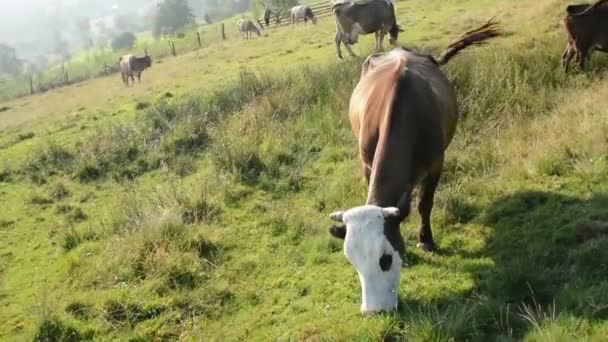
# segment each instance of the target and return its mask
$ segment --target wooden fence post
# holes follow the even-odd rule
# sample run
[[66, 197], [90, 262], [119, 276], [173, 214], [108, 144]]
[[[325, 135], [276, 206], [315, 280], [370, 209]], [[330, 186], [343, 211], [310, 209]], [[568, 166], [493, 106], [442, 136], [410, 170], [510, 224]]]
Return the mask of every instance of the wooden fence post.
[[170, 49], [170, 53], [174, 56], [176, 56], [176, 50], [174, 41], [170, 40], [169, 39], [168, 44]]
[[67, 83], [69, 82], [69, 78], [68, 73], [65, 69], [65, 66], [62, 62], [61, 71], [61, 76], [63, 83]]
[[30, 93], [31, 94], [33, 95], [35, 93], [33, 85], [33, 78], [31, 74], [29, 77]]
[[225, 24], [223, 23], [221, 23], [221, 34], [222, 40], [226, 40], [225, 29]]
[[197, 31], [197, 40], [199, 48], [202, 48], [202, 44], [201, 39], [200, 32]]

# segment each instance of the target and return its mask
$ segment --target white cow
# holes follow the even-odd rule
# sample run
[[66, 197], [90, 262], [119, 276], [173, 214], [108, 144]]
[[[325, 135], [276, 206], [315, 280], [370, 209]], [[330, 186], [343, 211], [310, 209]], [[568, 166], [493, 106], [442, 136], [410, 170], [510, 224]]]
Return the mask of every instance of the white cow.
[[244, 34], [246, 39], [249, 39], [252, 33], [253, 32], [260, 36], [260, 31], [250, 19], [239, 19], [237, 22], [237, 27], [242, 36]]

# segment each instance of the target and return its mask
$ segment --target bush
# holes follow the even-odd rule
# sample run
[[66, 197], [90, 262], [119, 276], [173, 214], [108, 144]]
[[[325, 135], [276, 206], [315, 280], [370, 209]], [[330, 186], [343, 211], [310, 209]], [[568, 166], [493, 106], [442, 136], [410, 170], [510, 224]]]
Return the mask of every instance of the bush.
[[165, 0], [159, 4], [155, 20], [154, 19], [153, 34], [157, 38], [164, 34], [173, 33], [186, 26], [195, 23], [195, 18], [186, 0]]
[[54, 318], [43, 320], [39, 327], [34, 337], [34, 341], [43, 341], [47, 342], [56, 341], [75, 342], [88, 340], [92, 340], [94, 336], [94, 332], [90, 331], [82, 333], [75, 328], [64, 323]]
[[55, 184], [51, 191], [51, 197], [55, 199], [56, 200], [60, 200], [65, 198], [69, 196], [70, 192], [68, 188], [62, 183], [59, 183]]
[[133, 33], [129, 32], [125, 32], [113, 38], [111, 42], [111, 46], [114, 51], [120, 50], [123, 49], [132, 49], [134, 46], [137, 40], [137, 38]]
[[74, 158], [74, 154], [65, 148], [52, 143], [50, 143], [40, 150], [30, 155], [23, 168], [23, 172], [27, 178], [37, 184], [43, 184], [47, 182], [49, 177], [53, 176], [61, 172], [66, 172], [71, 168]]

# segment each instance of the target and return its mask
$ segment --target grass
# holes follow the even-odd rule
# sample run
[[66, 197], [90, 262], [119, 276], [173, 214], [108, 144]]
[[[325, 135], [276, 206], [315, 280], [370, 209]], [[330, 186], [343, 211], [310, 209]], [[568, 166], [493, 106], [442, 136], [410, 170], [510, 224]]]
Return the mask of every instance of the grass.
[[[0, 339], [7, 340], [329, 340], [512, 341], [601, 341], [608, 333], [608, 285], [606, 281], [608, 241], [608, 173], [605, 57], [594, 57], [588, 73], [565, 76], [558, 67], [564, 37], [557, 22], [566, 1], [544, 0], [536, 2], [487, 0], [411, 1], [398, 3], [399, 17], [408, 29], [400, 41], [434, 52], [452, 37], [496, 14], [503, 23], [507, 36], [458, 56], [446, 69], [457, 90], [462, 116], [457, 135], [449, 151], [433, 214], [434, 233], [442, 253], [428, 254], [415, 249], [417, 218], [415, 214], [401, 227], [408, 245], [400, 292], [400, 309], [396, 313], [368, 319], [359, 317], [359, 281], [342, 252], [342, 245], [327, 234], [328, 213], [363, 203], [367, 193], [346, 113], [349, 97], [358, 77], [361, 58], [336, 63], [331, 38], [333, 23], [327, 18], [314, 27], [274, 29], [258, 41], [243, 42], [234, 39], [155, 65], [141, 85], [125, 90], [116, 79], [104, 78], [7, 103], [3, 123], [0, 145]], [[373, 44], [368, 36], [358, 48], [362, 56]], [[34, 104], [41, 108], [38, 113], [28, 113]]]

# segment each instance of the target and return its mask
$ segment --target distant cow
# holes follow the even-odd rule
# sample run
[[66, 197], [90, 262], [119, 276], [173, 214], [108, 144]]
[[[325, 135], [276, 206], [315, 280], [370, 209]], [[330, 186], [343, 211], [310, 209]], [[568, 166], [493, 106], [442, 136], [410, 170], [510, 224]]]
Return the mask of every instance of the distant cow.
[[264, 16], [264, 20], [267, 28], [269, 27], [272, 14], [273, 13], [269, 6], [265, 8]]
[[245, 36], [246, 39], [249, 39], [252, 33], [252, 32], [258, 34], [256, 35], [261, 36], [260, 31], [250, 19], [239, 19], [237, 22], [237, 26], [240, 33]]
[[571, 5], [567, 7], [567, 14], [564, 20], [565, 27], [568, 34], [568, 44], [562, 55], [562, 66], [567, 73], [572, 58], [576, 56], [577, 61], [581, 69], [584, 69], [586, 61], [595, 50], [604, 52], [608, 52], [608, 0], [601, 0], [593, 4]]
[[338, 58], [342, 58], [341, 44], [344, 43], [350, 55], [355, 56], [350, 46], [358, 42], [358, 38], [360, 34], [376, 33], [376, 51], [381, 51], [384, 37], [388, 32], [390, 35], [390, 43], [396, 46], [399, 33], [402, 31], [396, 20], [394, 5], [390, 0], [366, 0], [355, 2], [347, 1], [335, 3], [331, 7], [336, 21], [337, 31], [335, 39]]
[[292, 27], [296, 24], [301, 20], [304, 20], [305, 24], [306, 25], [309, 20], [313, 22], [313, 24], [316, 24], [317, 20], [311, 8], [307, 6], [301, 5], [297, 6], [294, 6], [291, 10], [291, 19]]
[[119, 63], [122, 79], [124, 84], [128, 87], [129, 85], [129, 78], [131, 78], [132, 84], [134, 86], [134, 76], [137, 75], [138, 81], [140, 84], [141, 80], [141, 75], [145, 69], [152, 67], [152, 60], [148, 53], [146, 49], [144, 57], [138, 57], [131, 55], [124, 55], [119, 58]]
[[351, 127], [358, 140], [358, 149], [368, 183], [368, 193], [365, 205], [330, 214], [333, 220], [340, 222], [340, 226], [334, 226], [329, 230], [333, 236], [344, 240], [344, 252], [359, 274], [362, 294], [361, 312], [366, 315], [397, 309], [399, 284], [405, 246], [399, 225], [410, 213], [411, 196], [415, 186], [420, 183], [418, 211], [421, 218], [419, 233], [419, 246], [427, 251], [435, 249], [431, 228], [431, 214], [435, 193], [443, 167], [445, 151], [452, 139], [456, 129], [458, 118], [457, 98], [452, 84], [439, 67], [447, 63], [460, 51], [468, 46], [493, 37], [499, 34], [495, 23], [489, 23], [473, 31], [450, 45], [439, 59], [403, 48], [397, 48], [387, 53], [377, 53], [368, 57], [363, 64], [360, 79], [351, 96], [349, 112]]

